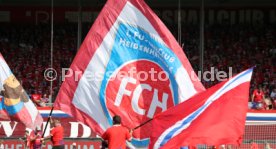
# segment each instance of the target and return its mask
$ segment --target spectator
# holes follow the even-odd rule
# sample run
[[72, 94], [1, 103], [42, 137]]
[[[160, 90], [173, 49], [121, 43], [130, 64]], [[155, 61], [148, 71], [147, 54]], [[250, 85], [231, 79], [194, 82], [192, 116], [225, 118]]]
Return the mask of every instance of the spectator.
[[77, 146], [75, 142], [73, 143], [72, 144], [72, 149], [77, 149]]
[[42, 98], [41, 99], [42, 102], [47, 103], [49, 102], [49, 97], [48, 99], [47, 94], [44, 94]]
[[251, 101], [252, 101], [253, 107], [253, 109], [262, 109], [265, 107], [263, 106], [264, 100], [264, 93], [261, 86], [259, 86], [259, 88], [254, 90]]
[[270, 145], [266, 140], [265, 145], [265, 149], [272, 149], [270, 146]]
[[250, 144], [251, 144], [250, 149], [258, 149], [258, 144], [256, 143], [252, 140], [251, 139]]
[[270, 110], [273, 109], [273, 103], [271, 102], [271, 98], [270, 98], [266, 95], [265, 94], [264, 103], [265, 104], [264, 107], [266, 110]]
[[42, 135], [40, 127], [36, 127], [36, 128], [35, 130], [31, 132], [30, 136], [31, 146], [33, 146], [29, 148], [36, 149], [41, 149], [42, 145], [41, 137]]
[[272, 101], [272, 103], [274, 107], [275, 110], [276, 106], [276, 88], [274, 87], [270, 95], [270, 97]]
[[43, 107], [47, 106], [46, 105], [44, 101], [42, 101], [41, 94], [32, 94], [31, 97], [32, 101], [38, 106]]
[[0, 143], [0, 149], [4, 149], [4, 142], [1, 138]]
[[276, 99], [276, 88], [274, 88], [271, 93], [270, 96], [271, 99], [274, 100]]

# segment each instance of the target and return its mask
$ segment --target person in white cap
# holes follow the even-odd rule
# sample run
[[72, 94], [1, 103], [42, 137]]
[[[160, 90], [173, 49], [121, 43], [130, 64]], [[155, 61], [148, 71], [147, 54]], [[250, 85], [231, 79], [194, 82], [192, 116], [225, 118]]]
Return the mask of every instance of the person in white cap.
[[77, 146], [75, 142], [73, 142], [72, 145], [72, 149], [77, 149]]

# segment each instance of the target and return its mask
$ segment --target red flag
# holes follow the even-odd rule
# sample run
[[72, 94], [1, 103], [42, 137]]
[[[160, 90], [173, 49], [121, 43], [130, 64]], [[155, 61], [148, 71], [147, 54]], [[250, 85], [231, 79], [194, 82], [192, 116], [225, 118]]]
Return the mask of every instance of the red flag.
[[212, 145], [231, 144], [239, 144], [243, 135], [248, 105], [249, 91], [250, 81], [253, 69], [250, 69], [241, 73], [227, 81], [221, 83], [205, 91], [198, 94], [186, 101], [156, 116], [152, 122], [154, 126], [152, 131], [150, 147], [155, 149], [160, 148], [177, 148], [184, 146], [202, 144]]

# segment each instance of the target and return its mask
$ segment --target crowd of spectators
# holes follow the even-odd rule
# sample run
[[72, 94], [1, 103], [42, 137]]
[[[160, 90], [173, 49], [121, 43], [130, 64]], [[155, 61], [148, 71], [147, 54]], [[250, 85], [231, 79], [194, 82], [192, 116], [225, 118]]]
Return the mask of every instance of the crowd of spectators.
[[[264, 93], [264, 99], [267, 98], [272, 102], [272, 108], [276, 108], [273, 104], [275, 99], [276, 89], [276, 68], [275, 64], [276, 46], [276, 29], [271, 25], [240, 25], [216, 25], [206, 26], [205, 31], [204, 68], [204, 71], [210, 71], [212, 68], [218, 71], [232, 72], [232, 76], [252, 66], [256, 66], [251, 84], [250, 94], [253, 95], [253, 91], [260, 87]], [[0, 51], [16, 76], [22, 83], [26, 91], [30, 94], [39, 94], [42, 98], [42, 94], [46, 99], [50, 92], [50, 82], [45, 80], [43, 75], [46, 68], [50, 68], [50, 25], [38, 25], [34, 26], [14, 25], [8, 25], [0, 27]], [[68, 68], [70, 65], [77, 50], [76, 44], [77, 40], [77, 24], [67, 24], [65, 25], [55, 25], [53, 66], [59, 75], [61, 72], [61, 68]], [[185, 52], [193, 67], [197, 72], [199, 69], [199, 30], [198, 26], [182, 26], [182, 38]], [[207, 89], [220, 81], [218, 80], [202, 80], [202, 82]], [[53, 90], [55, 96], [61, 84], [60, 78], [53, 82]], [[83, 36], [88, 32], [86, 27]], [[177, 33], [174, 29], [170, 28], [173, 33]], [[254, 98], [256, 98], [251, 96], [249, 101]], [[270, 106], [263, 106], [264, 109]], [[262, 104], [266, 104], [265, 99]]]
[[[253, 108], [262, 109], [269, 109], [276, 108], [275, 100], [276, 74], [276, 30], [274, 25], [248, 25], [227, 25], [218, 25], [206, 26], [205, 31], [204, 61], [204, 71], [211, 71], [212, 68], [218, 71], [232, 72], [232, 76], [251, 67], [255, 66], [250, 89], [250, 97], [249, 102], [253, 101], [252, 105], [254, 104], [256, 96], [252, 97], [254, 92], [260, 87], [264, 93], [262, 99], [262, 107], [257, 107], [253, 106]], [[184, 50], [194, 69], [199, 71], [199, 27], [183, 27], [182, 37], [184, 40]], [[202, 82], [207, 89], [220, 81], [216, 79], [212, 81], [202, 79]], [[269, 107], [268, 102], [273, 105]]]
[[[43, 98], [49, 98], [45, 102], [49, 102], [50, 88], [50, 81], [44, 80], [44, 71], [52, 66], [51, 65], [50, 34], [51, 32], [49, 25], [12, 25], [8, 24], [0, 26], [0, 51], [6, 60], [12, 71], [17, 78], [22, 84], [24, 88], [33, 100], [37, 101], [37, 105], [44, 106], [45, 104], [41, 100], [43, 94]], [[53, 49], [53, 67], [57, 72], [59, 77], [61, 73], [61, 68], [68, 68], [75, 54], [76, 50], [76, 30], [73, 25], [55, 25], [55, 31]], [[58, 76], [57, 79], [53, 81], [53, 95], [56, 95], [61, 84], [61, 80]]]

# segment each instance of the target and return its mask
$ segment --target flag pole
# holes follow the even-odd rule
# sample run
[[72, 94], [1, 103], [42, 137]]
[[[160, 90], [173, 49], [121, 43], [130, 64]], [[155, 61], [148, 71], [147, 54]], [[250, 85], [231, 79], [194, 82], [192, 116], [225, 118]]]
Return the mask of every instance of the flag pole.
[[51, 117], [54, 107], [52, 107], [49, 115], [47, 121], [46, 125], [43, 131], [42, 138], [44, 137], [46, 130], [48, 126], [49, 120], [50, 122]]
[[181, 41], [182, 36], [182, 32], [181, 19], [181, 2], [182, 1], [178, 0], [178, 42], [180, 46], [182, 43], [182, 39]]
[[[53, 17], [54, 13], [54, 9], [53, 11], [54, 7], [53, 9], [54, 5], [53, 7], [54, 3], [53, 0], [51, 0], [51, 34], [50, 49], [50, 66], [52, 70], [53, 68], [53, 44], [54, 32], [53, 25], [54, 17], [53, 19], [54, 15]], [[53, 80], [51, 81], [50, 82], [50, 101], [52, 104], [53, 100], [53, 82], [55, 80]]]
[[199, 68], [201, 69], [198, 69], [202, 72], [200, 73], [203, 74], [204, 66], [204, 31], [205, 15], [204, 16], [205, 7], [204, 0], [201, 0], [200, 15], [200, 37], [199, 42], [200, 40], [199, 47], [199, 57], [200, 55], [199, 61], [200, 59]]
[[[51, 0], [51, 40], [50, 55], [50, 67], [53, 68], [53, 38], [54, 34], [53, 29], [53, 18], [54, 20], [53, 15], [54, 15], [53, 8], [54, 3], [53, 0]], [[42, 137], [44, 137], [46, 130], [52, 114], [54, 107], [52, 106], [50, 113], [48, 117], [46, 125], [44, 129]], [[52, 98], [53, 96], [53, 81], [51, 81], [50, 84], [50, 98], [51, 96], [50, 100], [51, 104], [53, 102]]]
[[150, 119], [144, 122], [132, 129], [133, 130], [135, 130], [143, 126], [153, 120], [153, 118]]

